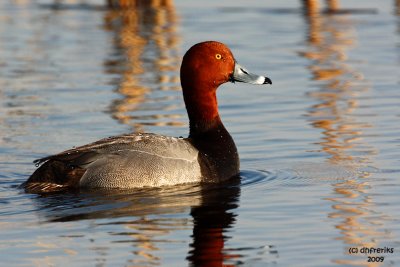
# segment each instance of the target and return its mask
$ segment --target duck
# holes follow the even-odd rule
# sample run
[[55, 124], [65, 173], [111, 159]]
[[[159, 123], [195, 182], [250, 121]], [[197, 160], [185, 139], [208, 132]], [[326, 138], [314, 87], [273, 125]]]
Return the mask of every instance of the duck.
[[206, 41], [193, 45], [183, 56], [180, 72], [180, 77], [183, 97], [189, 120], [189, 134], [187, 138], [166, 136], [152, 133], [130, 133], [106, 138], [56, 154], [41, 158], [34, 161], [38, 168], [33, 173], [22, 185], [26, 192], [41, 193], [83, 188], [91, 189], [100, 188], [112, 189], [117, 188], [123, 189], [170, 186], [188, 183], [217, 183], [225, 181], [239, 174], [240, 163], [237, 148], [233, 139], [223, 124], [219, 114], [216, 93], [219, 86], [228, 82], [240, 82], [259, 85], [272, 84], [270, 78], [254, 74], [238, 64], [231, 51], [225, 44], [215, 41]]

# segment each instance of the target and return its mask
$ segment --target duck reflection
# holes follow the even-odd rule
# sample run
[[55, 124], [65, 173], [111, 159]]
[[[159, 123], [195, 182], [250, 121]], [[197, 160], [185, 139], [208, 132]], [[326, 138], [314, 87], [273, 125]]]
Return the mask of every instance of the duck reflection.
[[[173, 240], [169, 238], [171, 232], [186, 230], [193, 228], [192, 240], [188, 254], [187, 259], [193, 266], [230, 266], [223, 263], [231, 261], [240, 255], [224, 248], [225, 241], [230, 238], [230, 228], [234, 226], [240, 193], [240, 179], [236, 178], [222, 184], [206, 185], [185, 185], [161, 188], [152, 188], [136, 190], [96, 190], [96, 192], [83, 190], [68, 193], [43, 196], [39, 196], [34, 200], [38, 208], [38, 214], [47, 222], [67, 222], [85, 220], [92, 220], [91, 227], [98, 229], [106, 229], [112, 243], [129, 244], [134, 256], [126, 261], [128, 265], [141, 266], [150, 266], [161, 265], [164, 259], [158, 255], [164, 244], [182, 243], [187, 240]], [[98, 252], [96, 261], [106, 264], [109, 257], [107, 246]], [[96, 240], [96, 234], [93, 238], [93, 251], [97, 249], [102, 240]], [[186, 215], [189, 209], [194, 223]], [[82, 236], [71, 235], [67, 237], [82, 239]]]
[[[322, 152], [327, 154], [331, 163], [341, 165], [356, 167], [370, 162], [370, 157], [376, 154], [376, 150], [366, 143], [363, 139], [365, 129], [373, 126], [360, 121], [355, 112], [359, 109], [358, 97], [369, 90], [368, 83], [360, 72], [353, 69], [347, 58], [346, 52], [355, 45], [355, 31], [350, 17], [336, 10], [341, 15], [321, 14], [317, 1], [304, 1], [305, 17], [308, 27], [307, 50], [300, 55], [310, 60], [309, 70], [312, 74], [312, 84], [319, 89], [309, 92], [309, 96], [319, 102], [310, 108], [307, 115], [310, 122], [317, 130], [321, 130], [323, 135], [319, 144]], [[382, 222], [374, 208], [374, 203], [369, 193], [371, 185], [365, 179], [370, 175], [366, 171], [360, 177], [333, 184], [334, 197], [328, 199], [332, 204], [333, 211], [327, 216], [336, 222], [335, 226], [340, 232], [340, 240], [350, 247], [379, 247], [378, 240], [386, 234], [378, 228]], [[342, 259], [332, 260], [338, 264], [344, 264], [366, 266], [375, 266], [379, 264], [366, 262], [365, 255], [350, 255]], [[333, 3], [328, 9], [338, 9], [337, 3]]]
[[[172, 1], [144, 1], [136, 0], [121, 1], [109, 1], [110, 9], [105, 13], [104, 22], [104, 28], [113, 33], [113, 50], [109, 57], [104, 63], [106, 73], [117, 76], [113, 83], [117, 87], [116, 91], [121, 94], [122, 98], [112, 102], [110, 109], [112, 116], [121, 123], [132, 126], [135, 131], [141, 131], [144, 125], [164, 126], [162, 125], [182, 126], [182, 122], [176, 121], [181, 117], [180, 113], [174, 112], [179, 104], [179, 93], [161, 94], [156, 94], [157, 91], [163, 90], [168, 91], [180, 89], [179, 84], [179, 71], [181, 54], [178, 48], [179, 44], [179, 36], [177, 32], [178, 18]], [[173, 97], [177, 99], [175, 104]]]
[[193, 218], [193, 241], [190, 245], [191, 249], [187, 258], [193, 266], [234, 266], [225, 264], [236, 258], [240, 258], [240, 255], [228, 253], [224, 246], [226, 240], [229, 239], [229, 230], [233, 225], [237, 215], [234, 210], [238, 207], [238, 200], [240, 193], [239, 178], [226, 183], [224, 187], [216, 186], [207, 192], [207, 198], [203, 198], [202, 205], [191, 208], [191, 214]]

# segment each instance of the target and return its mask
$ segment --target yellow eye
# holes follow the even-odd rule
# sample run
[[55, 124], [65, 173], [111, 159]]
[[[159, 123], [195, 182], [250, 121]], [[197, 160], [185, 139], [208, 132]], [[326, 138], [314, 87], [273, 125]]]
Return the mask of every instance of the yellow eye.
[[216, 54], [215, 57], [218, 61], [219, 60], [222, 58], [221, 54]]

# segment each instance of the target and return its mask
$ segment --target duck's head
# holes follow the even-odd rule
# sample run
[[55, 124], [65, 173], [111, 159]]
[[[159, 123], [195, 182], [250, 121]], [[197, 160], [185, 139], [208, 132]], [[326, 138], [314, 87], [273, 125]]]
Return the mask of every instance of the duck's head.
[[217, 88], [222, 84], [228, 82], [243, 82], [253, 84], [273, 84], [269, 78], [251, 73], [237, 63], [232, 53], [228, 47], [220, 42], [212, 41], [207, 41], [192, 46], [186, 53], [183, 58], [180, 72], [181, 82], [184, 98], [190, 121], [191, 131], [201, 131], [213, 124], [211, 122], [219, 121], [216, 93]]
[[204, 88], [215, 89], [220, 85], [229, 81], [232, 82], [243, 82], [253, 84], [272, 84], [271, 80], [266, 77], [253, 74], [248, 71], [243, 67], [238, 64], [229, 48], [222, 43], [214, 41], [208, 41], [196, 44], [189, 49], [184, 56], [181, 67], [181, 81], [183, 89], [188, 89], [201, 84]]

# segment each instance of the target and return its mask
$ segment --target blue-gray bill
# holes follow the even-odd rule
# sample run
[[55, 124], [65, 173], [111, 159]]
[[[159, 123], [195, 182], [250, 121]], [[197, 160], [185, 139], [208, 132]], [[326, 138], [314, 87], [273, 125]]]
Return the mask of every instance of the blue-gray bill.
[[262, 76], [250, 73], [250, 72], [236, 62], [235, 63], [234, 71], [231, 77], [231, 82], [242, 82], [246, 83], [262, 85], [263, 84], [272, 84], [272, 81], [267, 77]]

